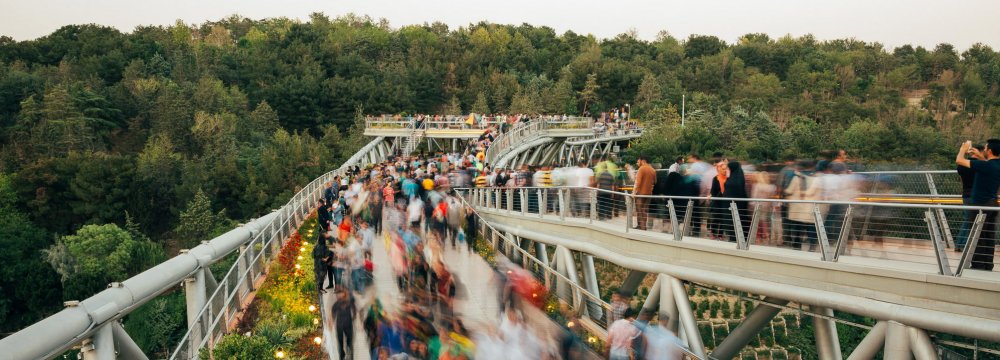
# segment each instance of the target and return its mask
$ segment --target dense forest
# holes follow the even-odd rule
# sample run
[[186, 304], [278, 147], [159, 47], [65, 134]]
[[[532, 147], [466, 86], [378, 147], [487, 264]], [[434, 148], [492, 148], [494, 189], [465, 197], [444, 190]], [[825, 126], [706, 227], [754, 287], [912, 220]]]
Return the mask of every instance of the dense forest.
[[[362, 113], [596, 113], [626, 104], [650, 131], [633, 144], [633, 151], [646, 151], [659, 161], [682, 153], [720, 150], [751, 161], [769, 161], [791, 154], [809, 157], [826, 148], [841, 147], [867, 162], [941, 162], [961, 138], [980, 139], [1000, 131], [1000, 53], [979, 44], [963, 51], [945, 43], [930, 49], [906, 45], [893, 49], [853, 39], [820, 41], [811, 36], [772, 38], [764, 34], [747, 34], [731, 45], [710, 34], [677, 39], [664, 32], [651, 42], [627, 33], [608, 39], [528, 25], [475, 24], [455, 29], [439, 23], [392, 28], [387, 22], [349, 14], [335, 19], [316, 13], [307, 21], [232, 17], [199, 25], [143, 26], [128, 33], [98, 25], [69, 25], [29, 42], [0, 37], [0, 219], [0, 327], [8, 334], [60, 308], [63, 300], [83, 298], [170, 255], [284, 203], [299, 185], [334, 167], [366, 141], [358, 127]], [[686, 98], [686, 125], [679, 127], [682, 95]], [[159, 303], [162, 317], [176, 304]]]

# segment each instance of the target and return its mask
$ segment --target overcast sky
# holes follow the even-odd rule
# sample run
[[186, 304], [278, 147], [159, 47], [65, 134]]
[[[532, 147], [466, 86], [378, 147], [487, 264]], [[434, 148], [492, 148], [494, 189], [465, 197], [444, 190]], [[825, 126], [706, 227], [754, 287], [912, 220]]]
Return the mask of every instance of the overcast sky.
[[96, 23], [113, 26], [127, 32], [139, 25], [169, 25], [179, 18], [188, 24], [220, 19], [234, 13], [251, 18], [286, 17], [307, 20], [310, 13], [321, 12], [333, 17], [351, 12], [388, 19], [393, 27], [437, 21], [447, 23], [453, 28], [484, 20], [496, 23], [546, 25], [561, 33], [567, 30], [608, 38], [635, 28], [642, 39], [653, 39], [660, 30], [666, 30], [677, 38], [685, 38], [691, 34], [716, 35], [731, 43], [744, 33], [762, 32], [778, 37], [787, 34], [795, 36], [811, 33], [821, 40], [851, 37], [870, 42], [881, 42], [889, 48], [907, 43], [931, 47], [942, 42], [952, 43], [961, 51], [978, 41], [1000, 50], [1000, 0], [753, 0], [669, 0], [651, 1], [629, 0], [500, 0], [488, 1], [466, 0], [364, 0], [360, 1], [310, 0], [186, 0], [156, 1], [124, 0], [0, 0], [0, 33], [21, 40], [32, 39], [45, 35], [66, 24]]

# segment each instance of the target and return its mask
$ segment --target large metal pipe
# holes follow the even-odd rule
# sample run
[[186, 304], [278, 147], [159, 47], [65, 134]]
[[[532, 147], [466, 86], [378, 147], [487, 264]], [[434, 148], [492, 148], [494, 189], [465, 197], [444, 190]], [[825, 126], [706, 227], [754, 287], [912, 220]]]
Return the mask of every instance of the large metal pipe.
[[[657, 277], [659, 282], [660, 292], [659, 303], [660, 301], [659, 314], [661, 317], [659, 320], [660, 325], [675, 333], [681, 333], [679, 326], [679, 311], [677, 303], [674, 299], [674, 294], [671, 282], [667, 276], [658, 273]], [[700, 334], [687, 335], [690, 336], [696, 336], [700, 337]]]
[[906, 326], [894, 321], [889, 321], [888, 326], [884, 351], [884, 360], [911, 360], [912, 358], [909, 343], [909, 338], [906, 330]]
[[680, 323], [687, 338], [689, 349], [702, 359], [706, 358], [704, 344], [697, 327], [697, 323], [694, 317], [684, 286], [678, 278], [663, 275], [669, 279], [675, 302], [678, 311]]
[[907, 332], [911, 350], [916, 359], [917, 360], [934, 360], [938, 359], [936, 348], [925, 330], [907, 326]]
[[148, 360], [148, 358], [130, 336], [125, 331], [119, 322], [113, 322], [111, 325], [113, 330], [114, 340], [117, 345], [118, 353], [118, 357], [123, 360]]
[[497, 228], [509, 231], [520, 236], [554, 245], [560, 245], [578, 251], [594, 254], [601, 254], [602, 258], [624, 267], [641, 271], [662, 273], [686, 280], [711, 284], [723, 287], [801, 303], [830, 308], [854, 314], [871, 317], [880, 320], [892, 320], [925, 329], [993, 341], [1000, 341], [1000, 320], [961, 315], [903, 305], [829, 291], [773, 282], [762, 279], [735, 275], [630, 257], [608, 248], [587, 242], [568, 239], [517, 226], [513, 226], [493, 221], [492, 225]]
[[[786, 305], [789, 301], [780, 299], [776, 299], [768, 297], [762, 300], [756, 307], [735, 330], [731, 331], [729, 335], [715, 348], [711, 355], [713, 358], [722, 359], [727, 359], [735, 357], [765, 326], [769, 325], [771, 320], [780, 312], [782, 306]], [[770, 306], [769, 304], [778, 305], [776, 306]]]
[[879, 321], [862, 340], [848, 357], [847, 360], [869, 360], [874, 358], [883, 347], [885, 339], [888, 323], [883, 321]]
[[826, 316], [826, 318], [817, 316], [813, 316], [815, 338], [819, 359], [824, 360], [838, 360], [842, 359], [838, 333], [835, 321], [831, 320], [834, 315], [833, 309], [819, 307], [815, 306], [811, 306], [813, 313]]
[[253, 234], [262, 229], [277, 216], [277, 212], [272, 212], [241, 227], [230, 231], [205, 244], [200, 245], [187, 253], [181, 254], [99, 293], [80, 302], [78, 306], [67, 308], [20, 331], [0, 340], [0, 346], [6, 357], [17, 359], [27, 359], [48, 358], [63, 352], [90, 336], [105, 323], [119, 318], [162, 293], [167, 291], [197, 271], [206, 259], [210, 262], [216, 261], [238, 248], [239, 245], [250, 240]]

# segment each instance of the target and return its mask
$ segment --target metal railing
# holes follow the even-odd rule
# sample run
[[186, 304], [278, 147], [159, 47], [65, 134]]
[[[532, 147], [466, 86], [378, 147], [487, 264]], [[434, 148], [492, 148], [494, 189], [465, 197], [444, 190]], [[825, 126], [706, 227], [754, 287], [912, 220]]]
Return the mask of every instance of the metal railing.
[[572, 137], [566, 138], [566, 143], [571, 144], [577, 144], [592, 141], [600, 141], [601, 139], [623, 137], [636, 137], [642, 134], [644, 127], [633, 127], [635, 128], [615, 129], [606, 128], [602, 130], [595, 127], [595, 136]]
[[758, 246], [781, 247], [816, 253], [820, 260], [835, 262], [843, 255], [923, 265], [926, 271], [949, 276], [961, 276], [966, 268], [991, 269], [994, 233], [989, 219], [996, 219], [1000, 207], [882, 203], [877, 202], [719, 198], [672, 196], [642, 196], [600, 189], [563, 187], [553, 188], [524, 187], [520, 188], [484, 188], [468, 189], [470, 202], [478, 207], [504, 213], [584, 219], [588, 221], [612, 224], [626, 233], [642, 229], [659, 232], [659, 236], [680, 241], [685, 235], [733, 242], [738, 249], [745, 250]]
[[[468, 200], [475, 199], [473, 189], [457, 189], [461, 194], [460, 198], [464, 205], [472, 208], [480, 226], [477, 230], [482, 237], [489, 243], [493, 250], [501, 253], [509, 258], [518, 260], [523, 268], [529, 271], [550, 290], [556, 289], [555, 293], [563, 303], [567, 305], [569, 310], [581, 318], [589, 320], [606, 331], [611, 311], [611, 304], [607, 303], [596, 294], [592, 293], [562, 273], [552, 267], [546, 261], [540, 260], [538, 256], [548, 257], [548, 253], [542, 254], [538, 251], [548, 251], [544, 249], [538, 249], [533, 253], [523, 248], [519, 241], [492, 226]], [[680, 344], [676, 345], [691, 359], [702, 359], [688, 348]], [[575, 265], [570, 271], [576, 272]], [[595, 312], [595, 307], [601, 309]]]
[[189, 325], [187, 331], [169, 359], [197, 359], [199, 350], [205, 348], [211, 349], [228, 331], [241, 311], [247, 306], [252, 299], [255, 283], [266, 277], [269, 266], [292, 233], [302, 224], [322, 195], [325, 183], [333, 180], [335, 176], [344, 176], [349, 168], [359, 162], [361, 157], [375, 147], [382, 138], [378, 138], [365, 146], [338, 168], [315, 179], [303, 188], [284, 206], [278, 210], [291, 215], [277, 218], [265, 227], [276, 231], [258, 233], [250, 242], [240, 247], [238, 259], [228, 271], [197, 316], [195, 322]]

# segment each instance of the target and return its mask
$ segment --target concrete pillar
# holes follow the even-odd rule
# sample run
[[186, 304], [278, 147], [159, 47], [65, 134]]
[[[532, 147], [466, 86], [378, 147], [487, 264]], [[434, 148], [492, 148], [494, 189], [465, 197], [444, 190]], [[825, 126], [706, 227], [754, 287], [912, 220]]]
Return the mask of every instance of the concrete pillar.
[[[711, 355], [713, 358], [724, 359], [732, 358], [738, 355], [741, 349], [747, 345], [765, 326], [769, 325], [771, 320], [780, 312], [782, 306], [788, 303], [788, 301], [779, 299], [769, 298], [765, 298], [757, 305], [751, 313], [746, 316], [745, 320], [724, 339], [722, 343], [717, 346]], [[770, 306], [767, 304], [774, 304], [780, 306]]]
[[[813, 319], [817, 352], [820, 360], [838, 360], [843, 359], [841, 353], [838, 335], [835, 321], [825, 318], [814, 316]], [[834, 314], [832, 309], [812, 306], [813, 313], [824, 315], [832, 318]]]

